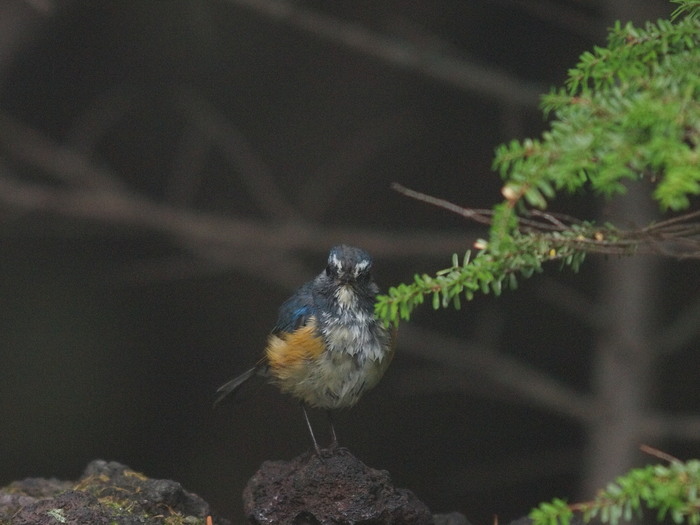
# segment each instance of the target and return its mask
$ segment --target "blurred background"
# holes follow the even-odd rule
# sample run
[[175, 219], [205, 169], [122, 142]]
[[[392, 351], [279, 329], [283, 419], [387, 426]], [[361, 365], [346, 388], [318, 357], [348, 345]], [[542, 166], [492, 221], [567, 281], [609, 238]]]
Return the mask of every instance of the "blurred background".
[[[449, 212], [407, 198], [389, 189], [393, 181], [467, 207], [488, 208], [500, 200], [498, 177], [489, 169], [496, 144], [539, 134], [547, 125], [537, 107], [538, 95], [561, 83], [582, 52], [605, 42], [606, 29], [617, 19], [641, 21], [667, 17], [675, 6], [663, 0], [514, 0], [388, 1], [250, 0], [150, 1], [0, 0], [0, 485], [26, 477], [77, 478], [92, 458], [114, 459], [150, 476], [176, 479], [235, 522], [242, 521], [241, 491], [263, 460], [291, 458], [311, 448], [299, 405], [267, 386], [240, 403], [212, 409], [215, 388], [257, 361], [282, 300], [324, 268], [329, 247], [342, 242], [361, 246], [375, 257], [376, 280], [385, 288], [449, 266], [452, 252], [465, 252], [486, 231]], [[435, 512], [461, 511], [475, 524], [518, 518], [539, 502], [556, 497], [585, 498], [625, 469], [658, 459], [641, 454], [639, 444], [648, 444], [684, 459], [700, 454], [700, 391], [697, 386], [700, 304], [698, 263], [647, 257], [590, 259], [576, 276], [553, 267], [501, 297], [481, 296], [457, 312], [422, 309], [401, 331], [396, 359], [381, 384], [350, 411], [337, 414], [339, 441], [370, 466], [389, 470], [396, 484], [414, 491]], [[657, 212], [634, 190], [625, 198], [605, 203], [595, 197], [558, 199], [556, 210], [581, 217], [642, 226]], [[324, 414], [314, 414], [318, 437], [326, 435]]]

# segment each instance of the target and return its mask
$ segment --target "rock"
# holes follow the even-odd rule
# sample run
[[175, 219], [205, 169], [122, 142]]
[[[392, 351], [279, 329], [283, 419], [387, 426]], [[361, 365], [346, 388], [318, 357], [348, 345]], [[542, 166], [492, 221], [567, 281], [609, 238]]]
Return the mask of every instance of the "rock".
[[427, 506], [420, 501], [408, 490], [394, 487], [388, 472], [369, 468], [344, 449], [337, 449], [334, 453], [320, 457], [314, 453], [306, 453], [290, 461], [266, 461], [249, 481], [244, 491], [244, 509], [250, 525], [288, 524], [293, 525], [341, 525], [345, 524], [380, 525], [390, 524], [421, 525], [433, 524], [433, 519]]
[[[391, 525], [469, 525], [463, 515], [457, 513], [431, 516], [429, 509], [408, 490], [393, 487], [388, 472], [369, 468], [344, 449], [337, 449], [321, 458], [314, 453], [306, 453], [290, 461], [266, 461], [248, 483], [244, 492], [244, 507], [249, 524], [260, 525]], [[119, 463], [97, 460], [90, 463], [79, 480], [75, 482], [53, 479], [31, 478], [14, 482], [0, 490], [0, 525], [163, 525], [231, 525], [228, 520], [213, 515], [209, 506], [202, 498], [185, 490], [180, 483], [171, 480], [151, 479]]]
[[[208, 504], [198, 496], [185, 490], [176, 481], [151, 479], [119, 463], [96, 460], [89, 464], [80, 480], [74, 483], [62, 481], [31, 478], [13, 483], [0, 490], [0, 524], [25, 525], [58, 525], [62, 523], [73, 525], [91, 524], [148, 525], [161, 524], [165, 522], [198, 525], [205, 525], [211, 512]], [[216, 525], [229, 525], [229, 521], [214, 517], [211, 522]]]

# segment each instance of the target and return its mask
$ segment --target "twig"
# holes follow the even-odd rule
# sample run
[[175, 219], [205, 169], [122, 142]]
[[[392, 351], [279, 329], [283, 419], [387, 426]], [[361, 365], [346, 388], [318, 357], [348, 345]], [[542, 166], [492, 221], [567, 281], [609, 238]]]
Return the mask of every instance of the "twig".
[[24, 0], [24, 2], [30, 6], [36, 11], [42, 15], [47, 16], [52, 15], [56, 7], [53, 1], [49, 0]]
[[491, 225], [491, 220], [490, 215], [492, 214], [492, 210], [480, 209], [473, 209], [461, 207], [446, 200], [434, 197], [408, 188], [398, 183], [393, 182], [390, 187], [394, 190], [408, 197], [445, 209], [454, 213], [473, 220], [482, 224]]
[[408, 232], [381, 232], [359, 228], [339, 228], [310, 223], [289, 222], [273, 224], [186, 209], [155, 201], [127, 192], [84, 189], [66, 189], [31, 183], [0, 175], [0, 205], [27, 213], [78, 218], [109, 223], [115, 227], [125, 226], [144, 229], [168, 235], [186, 245], [202, 243], [232, 251], [249, 250], [253, 253], [263, 249], [276, 250], [278, 260], [287, 251], [308, 250], [323, 253], [333, 244], [344, 242], [361, 245], [377, 257], [433, 256], [463, 250], [466, 235], [435, 232], [426, 233]]
[[697, 322], [700, 317], [700, 297], [693, 302], [685, 306], [684, 310], [679, 313], [675, 318], [664, 326], [662, 330], [655, 334], [653, 342], [653, 346], [660, 349], [660, 353], [664, 355], [670, 355], [687, 347], [700, 332], [700, 324]]
[[122, 191], [124, 187], [116, 174], [112, 173], [108, 168], [98, 166], [83, 154], [58, 144], [31, 128], [13, 119], [6, 114], [0, 113], [0, 143], [6, 151], [16, 158], [38, 168], [63, 183], [73, 186], [111, 191]]
[[643, 229], [643, 231], [652, 232], [661, 229], [665, 229], [674, 224], [681, 223], [685, 223], [691, 220], [696, 218], [700, 218], [700, 210], [692, 212], [667, 219], [663, 221], [656, 222]]
[[653, 447], [643, 444], [638, 448], [643, 452], [668, 462], [671, 463], [679, 463], [680, 461], [679, 459], [671, 455]]
[[329, 149], [328, 158], [320, 163], [298, 193], [298, 199], [302, 199], [299, 207], [304, 210], [305, 217], [318, 220], [326, 215], [337, 201], [338, 196], [345, 194], [349, 189], [377, 182], [365, 180], [373, 176], [371, 170], [362, 169], [371, 164], [373, 159], [404, 139], [410, 134], [415, 132], [418, 120], [413, 112], [402, 111], [397, 114], [381, 115], [368, 121], [358, 130], [348, 135], [341, 135]]
[[506, 5], [509, 9], [514, 7], [523, 11], [536, 18], [555, 25], [559, 28], [571, 34], [576, 34], [593, 40], [598, 41], [604, 33], [604, 24], [599, 20], [591, 16], [587, 16], [575, 7], [570, 7], [549, 1], [545, 2], [529, 0], [490, 0], [493, 2]]
[[[447, 210], [464, 217], [473, 220], [482, 224], [491, 225], [492, 222], [493, 210], [487, 209], [480, 209], [466, 208], [447, 201], [406, 187], [395, 182], [390, 185], [392, 189], [410, 198], [430, 204]], [[570, 227], [565, 222], [572, 224], [580, 224], [581, 221], [567, 215], [548, 212], [543, 212], [539, 210], [529, 210], [528, 215], [542, 220], [533, 220], [521, 216], [519, 219], [521, 226], [529, 227], [538, 232], [545, 231], [564, 231]]]
[[659, 439], [684, 440], [697, 442], [700, 435], [700, 416], [693, 414], [684, 415], [682, 414], [668, 414], [652, 412], [645, 415], [642, 424], [643, 433], [650, 438]]
[[296, 28], [323, 39], [380, 59], [389, 64], [414, 71], [429, 78], [438, 80], [456, 88], [477, 93], [484, 97], [504, 103], [533, 109], [537, 108], [540, 94], [546, 91], [546, 87], [532, 84], [514, 77], [503, 71], [478, 65], [458, 57], [444, 55], [415, 45], [409, 41], [373, 32], [363, 26], [345, 21], [287, 0], [226, 0], [230, 3], [251, 9], [259, 14]]
[[[615, 255], [624, 255], [632, 252], [672, 256], [678, 258], [700, 258], [700, 224], [689, 222], [700, 216], [700, 211], [695, 211], [636, 230], [621, 230], [611, 226], [597, 227], [591, 226], [591, 230], [582, 230], [582, 234], [574, 239], [549, 237], [550, 242], [555, 246], [573, 246], [590, 252]], [[519, 232], [537, 235], [549, 235], [570, 230], [573, 225], [582, 226], [583, 222], [571, 216], [537, 210], [529, 210], [518, 218]], [[493, 210], [463, 208], [452, 203], [405, 187], [397, 183], [392, 183], [392, 189], [406, 196], [447, 210], [482, 224], [492, 225]], [[673, 243], [683, 245], [683, 251], [673, 251], [667, 247]]]
[[480, 381], [489, 382], [514, 393], [521, 402], [552, 411], [585, 423], [598, 417], [593, 400], [590, 396], [577, 392], [549, 375], [538, 370], [515, 358], [485, 349], [458, 339], [447, 337], [436, 332], [417, 328], [411, 325], [404, 325], [399, 332], [399, 344], [403, 352], [407, 352], [454, 370], [459, 370], [466, 374], [475, 374]]
[[241, 131], [205, 99], [198, 94], [189, 90], [180, 89], [174, 96], [175, 106], [187, 118], [217, 147], [237, 171], [239, 177], [258, 206], [272, 218], [284, 220], [288, 219], [297, 220], [301, 217], [299, 213], [284, 196], [272, 175], [270, 167], [265, 163]]

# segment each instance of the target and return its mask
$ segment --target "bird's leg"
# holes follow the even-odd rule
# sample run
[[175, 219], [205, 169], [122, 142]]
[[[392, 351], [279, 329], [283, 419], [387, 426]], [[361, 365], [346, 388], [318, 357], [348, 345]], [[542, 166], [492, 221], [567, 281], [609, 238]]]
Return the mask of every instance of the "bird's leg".
[[326, 411], [330, 427], [332, 441], [330, 447], [328, 448], [335, 449], [338, 445], [338, 443], [336, 433], [334, 428], [334, 424], [333, 417], [331, 410]]
[[313, 429], [307, 414], [306, 408], [304, 403], [301, 404], [304, 415], [313, 443], [315, 449], [319, 457], [322, 457], [321, 451], [314, 434]]

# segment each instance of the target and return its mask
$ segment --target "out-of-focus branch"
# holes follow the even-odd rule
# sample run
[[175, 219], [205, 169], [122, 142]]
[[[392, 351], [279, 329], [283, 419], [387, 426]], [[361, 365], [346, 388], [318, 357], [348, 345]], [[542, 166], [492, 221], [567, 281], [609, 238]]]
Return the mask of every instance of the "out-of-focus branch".
[[700, 299], [688, 305], [669, 323], [662, 328], [654, 337], [653, 346], [660, 349], [660, 355], [668, 355], [688, 347], [687, 346], [700, 332], [700, 326], [697, 321], [700, 317]]
[[11, 118], [4, 113], [0, 113], [0, 146], [14, 158], [40, 169], [61, 183], [79, 187], [115, 191], [120, 191], [124, 189], [117, 176], [105, 167], [98, 166], [83, 154], [57, 144], [35, 130]]
[[[4, 73], [24, 48], [30, 44], [39, 33], [48, 16], [56, 10], [53, 2], [46, 0], [6, 0], [0, 3], [0, 74]], [[69, 4], [70, 0], [66, 0], [63, 4]]]
[[205, 99], [191, 90], [180, 89], [174, 96], [175, 107], [215, 145], [237, 171], [240, 180], [244, 183], [255, 202], [270, 216], [277, 219], [299, 219], [300, 215], [287, 200], [276, 183], [270, 169], [263, 161], [243, 134]]
[[700, 416], [694, 414], [688, 415], [678, 414], [654, 413], [648, 415], [643, 422], [643, 431], [652, 439], [660, 440], [664, 439], [671, 440], [686, 440], [694, 442], [698, 441], [700, 434]]
[[[584, 227], [583, 221], [570, 216], [533, 209], [518, 216], [519, 232], [526, 235], [534, 235], [570, 232], [575, 225], [577, 235], [565, 242], [559, 237], [550, 240], [562, 241], [560, 245], [568, 245], [584, 252], [620, 255], [628, 255], [634, 253], [658, 254], [680, 259], [689, 258], [700, 258], [700, 210], [688, 212], [660, 222], [651, 222], [648, 226], [629, 230], [624, 230], [609, 224], [601, 226], [591, 224]], [[406, 196], [447, 210], [466, 218], [482, 224], [491, 225], [494, 214], [493, 210], [476, 209], [466, 208], [452, 203], [405, 187], [394, 182], [392, 189]]]
[[320, 38], [379, 59], [393, 66], [404, 68], [459, 89], [476, 93], [483, 97], [507, 104], [531, 108], [537, 108], [540, 94], [546, 91], [546, 86], [535, 85], [516, 78], [501, 70], [476, 64], [461, 57], [451, 56], [417, 46], [409, 41], [374, 32], [363, 26], [345, 21], [287, 0], [226, 0], [230, 3], [251, 9], [259, 14], [301, 30]]
[[349, 189], [371, 182], [362, 180], [362, 176], [369, 178], [372, 173], [362, 168], [371, 163], [378, 156], [389, 151], [391, 147], [415, 133], [418, 125], [418, 117], [409, 111], [405, 111], [398, 114], [380, 116], [367, 122], [363, 128], [338, 139], [336, 144], [329, 149], [326, 160], [315, 169], [312, 177], [308, 178], [299, 194], [301, 204], [299, 208], [305, 210], [305, 216], [315, 219], [321, 219], [330, 211], [337, 198]]
[[589, 396], [576, 392], [561, 382], [515, 358], [500, 353], [490, 352], [461, 340], [444, 336], [435, 332], [419, 329], [413, 326], [407, 325], [401, 327], [399, 343], [401, 350], [450, 368], [460, 370], [464, 373], [478, 375], [478, 380], [489, 383], [512, 392], [525, 403], [554, 412], [584, 423], [596, 417], [595, 403]]
[[22, 212], [76, 218], [104, 222], [117, 226], [136, 228], [161, 233], [196, 244], [202, 243], [234, 251], [268, 249], [277, 251], [279, 260], [284, 251], [305, 250], [325, 252], [329, 246], [340, 241], [362, 245], [378, 257], [433, 256], [438, 253], [449, 253], [463, 250], [466, 243], [464, 234], [434, 233], [381, 233], [369, 230], [348, 228], [334, 228], [302, 222], [266, 223], [184, 209], [157, 202], [136, 194], [113, 190], [74, 188], [66, 189], [20, 181], [14, 177], [0, 176], [0, 205]]
[[111, 86], [91, 100], [82, 108], [80, 114], [75, 117], [65, 137], [66, 143], [77, 152], [87, 154], [92, 153], [101, 140], [123, 119], [138, 111], [144, 103], [141, 88], [127, 83]]
[[518, 9], [538, 19], [548, 22], [569, 33], [596, 40], [600, 40], [604, 38], [605, 25], [601, 20], [585, 14], [574, 7], [564, 4], [548, 1], [518, 0], [491, 0], [491, 2], [501, 4], [509, 9], [513, 8]]
[[43, 15], [48, 15], [52, 13], [56, 7], [52, 0], [24, 0], [25, 3], [39, 13]]
[[[31, 181], [14, 175], [8, 167], [0, 164], [0, 207], [15, 213], [79, 219], [107, 224], [116, 228], [126, 228], [166, 235], [188, 252], [210, 263], [210, 269], [227, 268], [268, 276], [271, 281], [284, 286], [296, 281], [304, 266], [297, 259], [298, 251], [325, 253], [329, 246], [341, 242], [361, 245], [378, 257], [390, 259], [411, 256], [427, 257], [464, 251], [469, 242], [469, 235], [438, 232], [380, 232], [372, 229], [327, 227], [322, 224], [293, 218], [282, 220], [275, 216], [269, 221], [251, 220], [200, 211], [170, 202], [157, 201], [131, 191], [109, 169], [96, 165], [87, 155], [70, 149], [0, 113], [0, 149], [9, 158], [34, 170], [40, 177]], [[186, 262], [178, 261], [173, 265], [173, 272], [189, 271]], [[261, 270], [267, 259], [272, 267]], [[284, 265], [275, 264], [281, 260], [286, 260]], [[35, 182], [45, 178], [47, 183]]]

